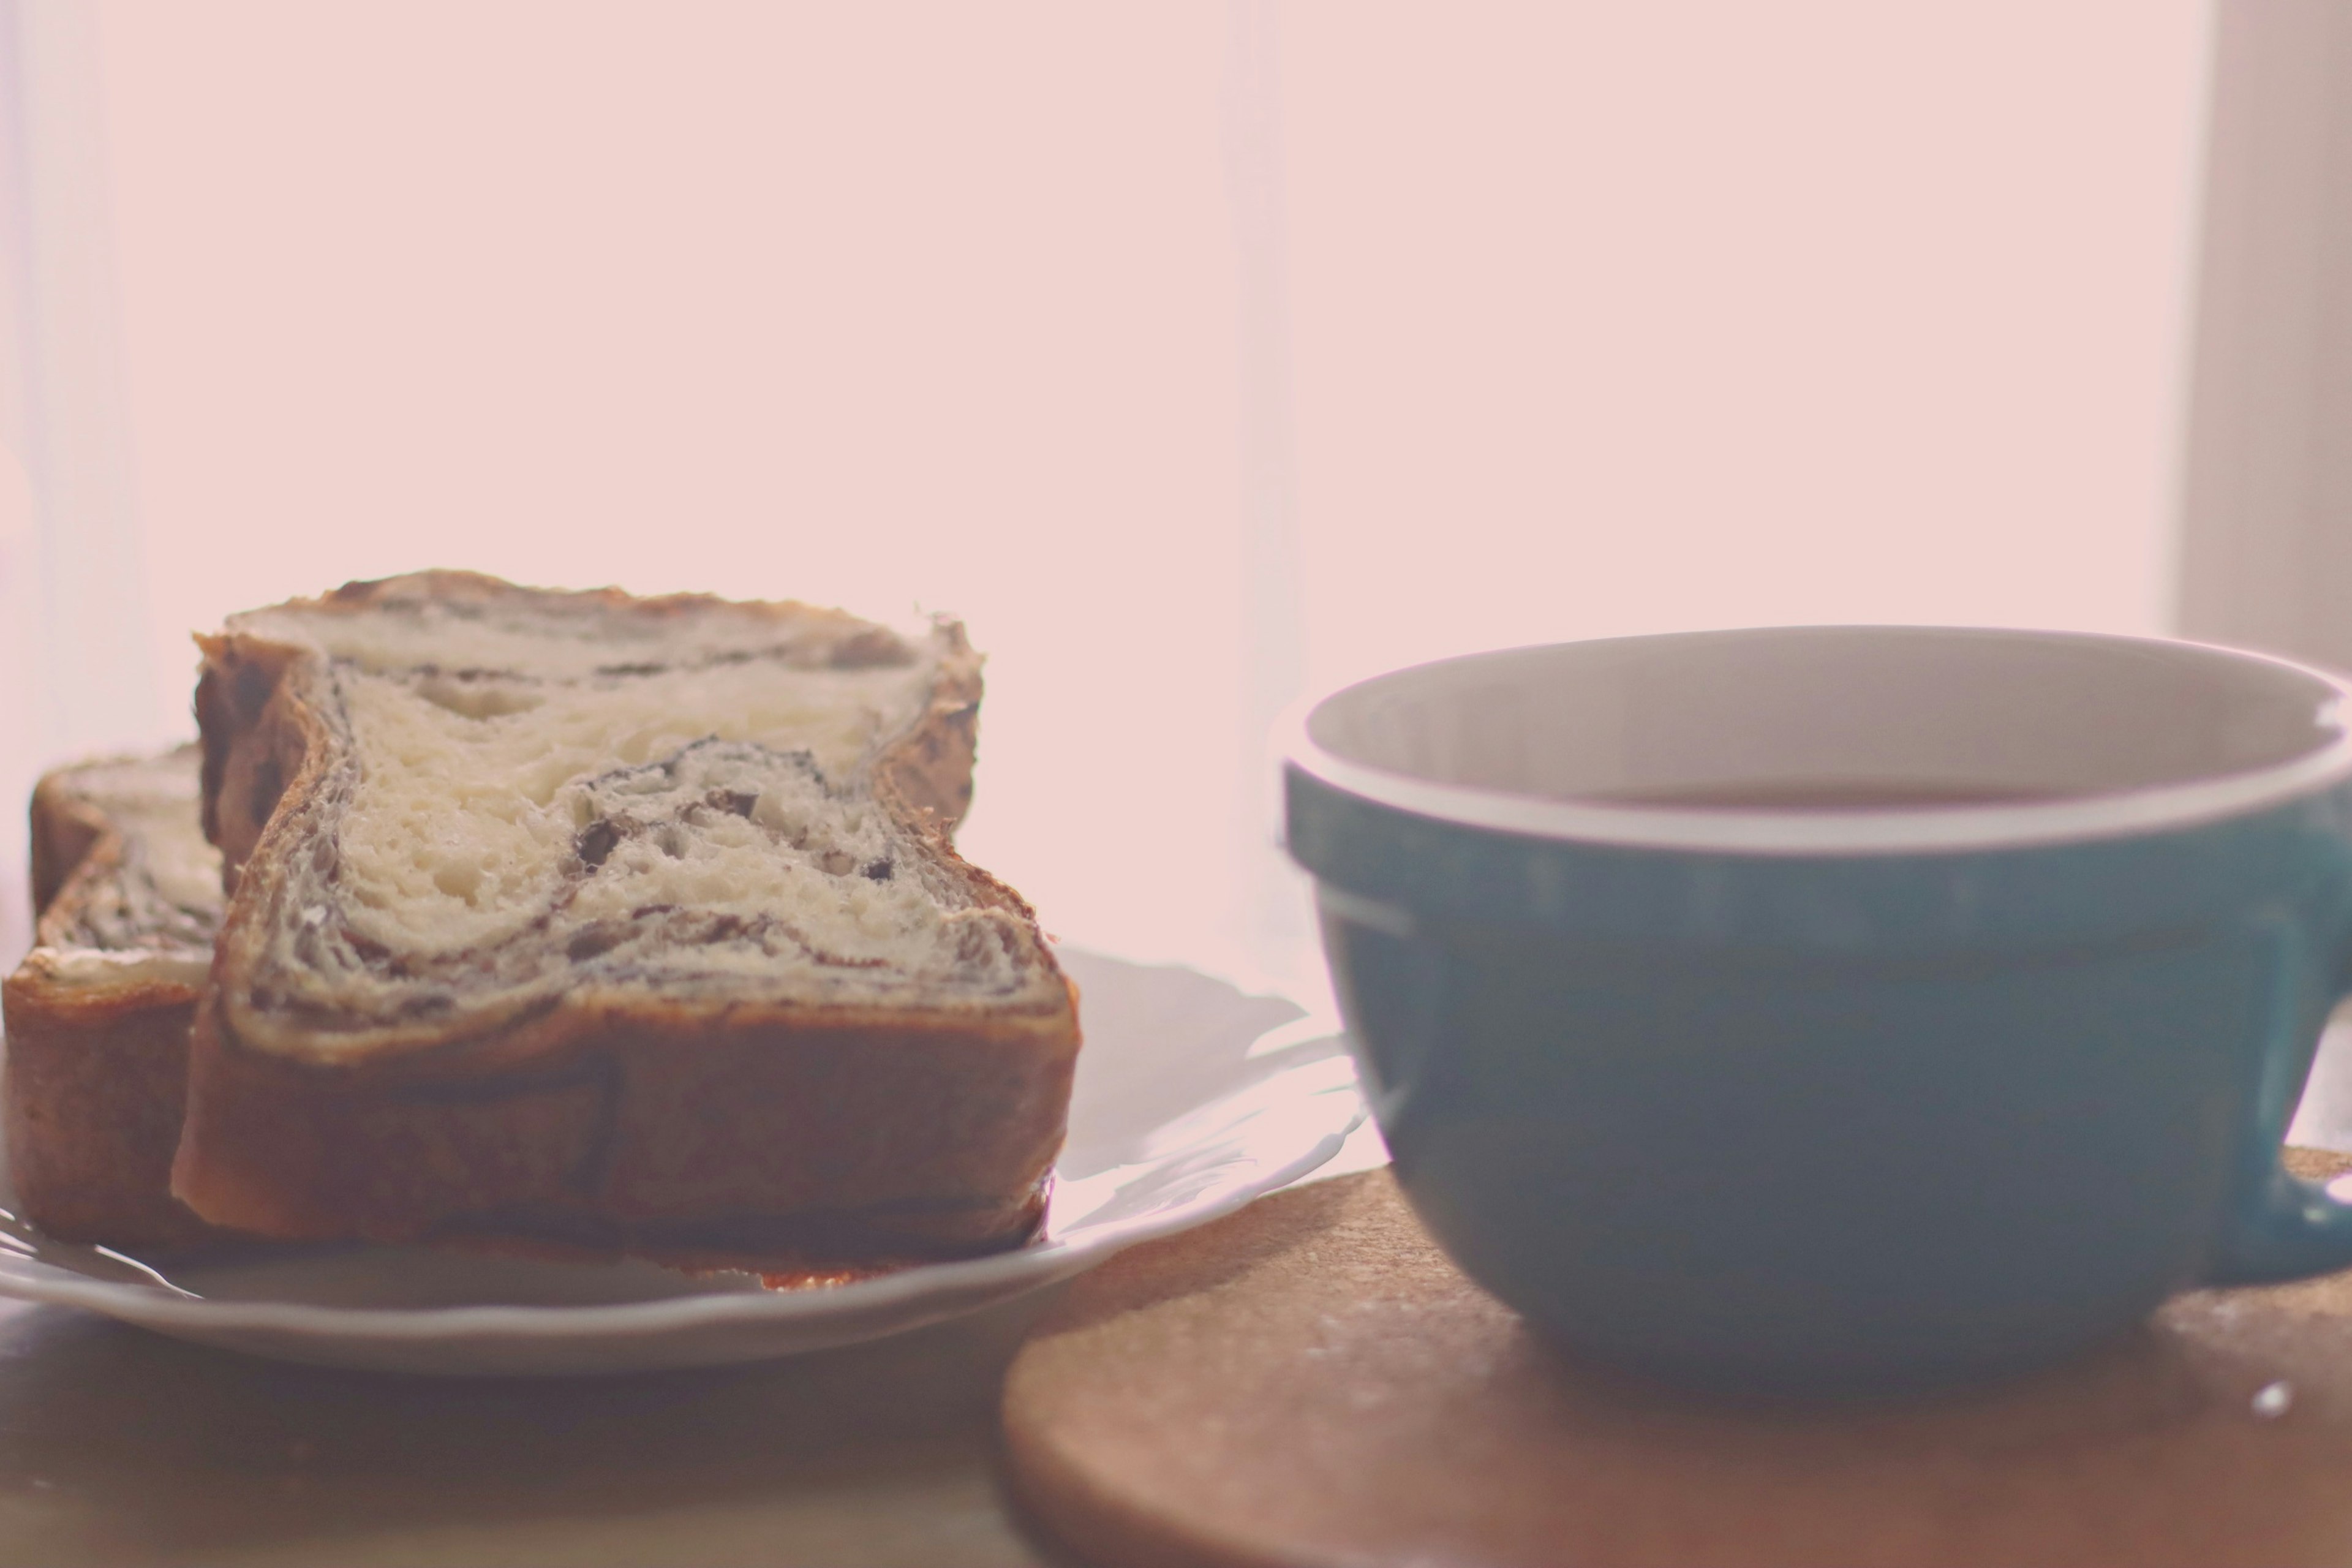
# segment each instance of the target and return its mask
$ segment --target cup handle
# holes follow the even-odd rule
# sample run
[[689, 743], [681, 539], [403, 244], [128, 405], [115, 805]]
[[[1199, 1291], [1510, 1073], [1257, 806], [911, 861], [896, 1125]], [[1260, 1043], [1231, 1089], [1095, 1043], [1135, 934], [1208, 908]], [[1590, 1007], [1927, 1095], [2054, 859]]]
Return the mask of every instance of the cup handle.
[[[2352, 1203], [2332, 1195], [2330, 1183], [2315, 1182], [2290, 1174], [2273, 1152], [2269, 1176], [2246, 1211], [2239, 1215], [2202, 1282], [2212, 1287], [2285, 1282], [2352, 1268]], [[2268, 1094], [2265, 1119], [2274, 1127], [2269, 1143], [2280, 1145], [2316, 1056], [2304, 1058], [2304, 1076]], [[2336, 1001], [2352, 994], [2352, 952], [2347, 952], [2336, 967]], [[2302, 1038], [2315, 1040], [2325, 1027], [2328, 1015], [2324, 1011]], [[2284, 950], [2292, 952], [2295, 945], [2291, 934], [2282, 931]], [[2352, 950], [2352, 937], [2336, 944]]]
[[2210, 1286], [2231, 1286], [2273, 1283], [2314, 1277], [2352, 1267], [2352, 1205], [2331, 1195], [2326, 1184], [2295, 1177], [2282, 1170], [2275, 1172], [2253, 1213], [2242, 1221], [2202, 1282]]

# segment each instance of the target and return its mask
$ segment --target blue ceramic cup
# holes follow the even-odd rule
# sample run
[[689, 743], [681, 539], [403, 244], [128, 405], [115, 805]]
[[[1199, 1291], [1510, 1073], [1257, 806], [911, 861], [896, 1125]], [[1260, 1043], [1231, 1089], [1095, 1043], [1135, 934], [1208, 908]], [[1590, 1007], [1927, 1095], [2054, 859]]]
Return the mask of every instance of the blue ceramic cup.
[[1430, 1231], [1466, 1272], [1569, 1349], [1702, 1385], [1832, 1394], [1916, 1387], [2023, 1369], [2118, 1334], [2183, 1288], [2297, 1278], [2352, 1265], [2352, 1209], [2280, 1170], [2279, 1147], [2327, 1012], [2352, 983], [2352, 755], [2343, 685], [2322, 673], [2254, 655], [2167, 641], [1989, 630], [1830, 626], [1592, 641], [1452, 659], [1357, 684], [1314, 706], [1295, 731], [1286, 772], [1289, 847], [1316, 880], [1328, 963], [1401, 1182]]

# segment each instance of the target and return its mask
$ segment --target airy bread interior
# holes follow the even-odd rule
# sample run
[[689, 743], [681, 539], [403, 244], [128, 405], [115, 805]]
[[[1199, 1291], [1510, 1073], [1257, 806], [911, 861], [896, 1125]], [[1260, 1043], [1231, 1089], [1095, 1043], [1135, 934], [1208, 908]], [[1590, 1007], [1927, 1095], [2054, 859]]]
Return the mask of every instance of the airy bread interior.
[[[192, 743], [152, 759], [102, 761], [58, 771], [43, 781], [44, 805], [56, 832], [78, 826], [84, 842], [71, 850], [76, 867], [58, 866], [54, 874], [70, 887], [44, 887], [36, 948], [26, 963], [47, 979], [68, 985], [115, 984], [144, 980], [198, 987], [205, 977], [222, 910], [220, 857], [200, 830], [198, 808], [200, 752]], [[85, 856], [86, 849], [108, 836], [114, 840], [111, 851]]]
[[301, 696], [339, 736], [323, 778], [265, 831], [299, 836], [273, 852], [256, 962], [220, 1000], [241, 1041], [312, 1057], [476, 1034], [581, 989], [814, 1008], [1066, 1008], [1064, 984], [1019, 901], [952, 855], [944, 820], [891, 797], [890, 759], [957, 677], [977, 690], [976, 662], [952, 626], [909, 637], [834, 612], [705, 599], [614, 602], [614, 596], [469, 590], [478, 580], [439, 574], [372, 586], [364, 606], [307, 600], [236, 618], [207, 650], [234, 687], [240, 649], [299, 649], [323, 670]]

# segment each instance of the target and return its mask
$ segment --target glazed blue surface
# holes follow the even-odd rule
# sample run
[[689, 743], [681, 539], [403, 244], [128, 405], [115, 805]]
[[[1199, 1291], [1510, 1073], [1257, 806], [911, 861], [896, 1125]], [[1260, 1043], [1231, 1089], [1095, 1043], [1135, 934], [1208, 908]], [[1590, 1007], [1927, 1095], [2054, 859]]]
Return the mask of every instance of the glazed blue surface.
[[1570, 1348], [1686, 1382], [1818, 1392], [1892, 1389], [1995, 1374], [2047, 1361], [2127, 1329], [2169, 1294], [2200, 1284], [2289, 1278], [2352, 1265], [2347, 1210], [2278, 1171], [2278, 1146], [2352, 952], [2352, 790], [2338, 787], [2233, 819], [2124, 837], [1969, 852], [1787, 857], [1597, 845], [1462, 826], [1366, 799], [1293, 765], [1286, 773], [1289, 847], [1317, 879], [1330, 969], [1402, 1184], [1432, 1233], [1473, 1277]]

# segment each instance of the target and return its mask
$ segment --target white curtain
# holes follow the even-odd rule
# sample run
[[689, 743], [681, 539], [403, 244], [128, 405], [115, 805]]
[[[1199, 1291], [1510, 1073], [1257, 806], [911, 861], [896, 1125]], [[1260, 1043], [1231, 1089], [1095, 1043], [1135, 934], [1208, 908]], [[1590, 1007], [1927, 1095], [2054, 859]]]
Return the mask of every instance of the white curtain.
[[[1860, 618], [2161, 628], [2173, 601], [2171, 519], [2206, 21], [2202, 0], [1622, 4], [1233, 0], [1226, 5], [625, 4], [613, 1], [13, 0], [10, 17], [85, 17], [84, 68], [17, 71], [26, 167], [55, 177], [20, 200], [19, 313], [63, 310], [51, 366], [70, 450], [0, 422], [33, 487], [30, 528], [0, 507], [0, 616], [13, 639], [0, 785], [73, 751], [184, 732], [189, 631], [232, 609], [388, 571], [462, 563], [538, 583], [803, 597], [886, 615], [952, 608], [992, 657], [970, 854], [1026, 892], [1064, 937], [1312, 994], [1318, 966], [1275, 837], [1265, 725], [1297, 690], [1475, 647], [1715, 624]], [[125, 377], [108, 379], [110, 301], [119, 303]], [[66, 270], [63, 294], [26, 287], [45, 254]], [[137, 435], [137, 527], [117, 435]]]
[[37, 768], [49, 760], [153, 744], [164, 721], [155, 700], [151, 616], [132, 491], [104, 118], [95, 14], [69, 0], [0, 0], [0, 801], [9, 802], [0, 858], [0, 963], [12, 963], [29, 940], [23, 805]]
[[2220, 7], [2216, 30], [2190, 429], [2186, 465], [2179, 623], [2188, 635], [2287, 653], [2352, 669], [2352, 10], [2334, 0], [2263, 0]]

